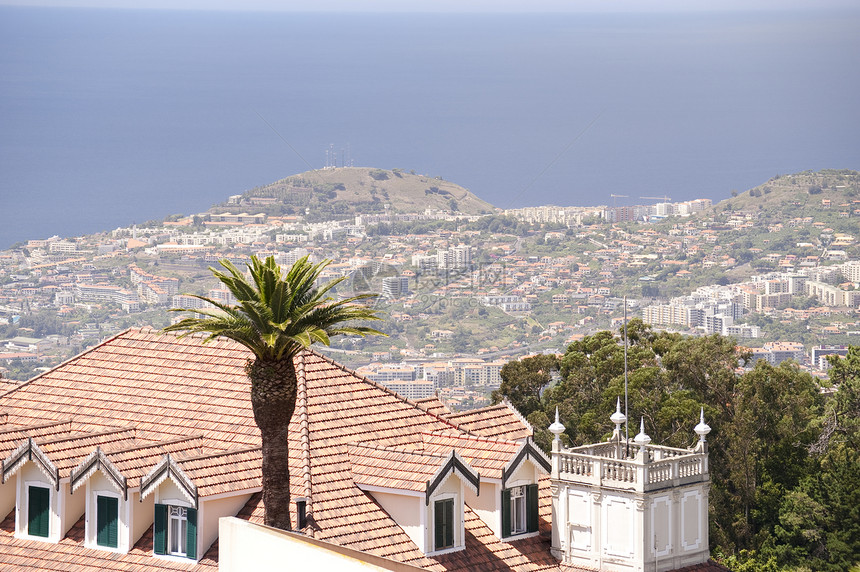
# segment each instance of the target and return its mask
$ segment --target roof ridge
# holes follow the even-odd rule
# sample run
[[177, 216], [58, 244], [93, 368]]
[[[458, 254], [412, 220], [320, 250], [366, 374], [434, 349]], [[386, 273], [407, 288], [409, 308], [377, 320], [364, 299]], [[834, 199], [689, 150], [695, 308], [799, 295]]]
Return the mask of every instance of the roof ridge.
[[533, 437], [535, 433], [534, 428], [531, 424], [513, 404], [506, 396], [500, 403], [504, 405], [525, 425]]
[[[298, 364], [296, 368], [297, 391], [296, 408], [294, 415], [298, 414], [301, 452], [301, 460], [303, 484], [303, 491], [306, 503], [305, 516], [313, 515], [312, 482], [310, 440], [308, 413], [307, 379], [305, 365], [305, 355], [302, 351], [296, 356]], [[306, 532], [309, 536], [314, 537], [314, 526], [306, 526]]]
[[[521, 445], [518, 441], [496, 437], [479, 435], [469, 434], [464, 435], [452, 434], [453, 437], [476, 441], [480, 441], [494, 443], [501, 443], [513, 445]], [[440, 431], [420, 431], [419, 434], [436, 435], [443, 433]]]
[[250, 447], [231, 449], [198, 455], [185, 457], [180, 459], [178, 458], [175, 459], [177, 463], [185, 463], [191, 461], [205, 460], [222, 456], [227, 456], [241, 453], [245, 453], [262, 449], [262, 446], [256, 446], [254, 447]]
[[191, 441], [197, 439], [202, 439], [206, 436], [202, 433], [185, 436], [183, 436], [164, 441], [149, 441], [145, 443], [122, 449], [113, 450], [105, 453], [109, 455], [131, 452], [148, 448], [154, 448], [160, 446], [168, 445], [185, 441]]
[[71, 362], [80, 358], [86, 354], [92, 352], [136, 328], [129, 328], [107, 338], [101, 342], [92, 346], [54, 366], [47, 371], [41, 373], [28, 380], [18, 384], [9, 390], [0, 394], [0, 399], [28, 385], [55, 370]]
[[496, 408], [503, 408], [506, 406], [501, 402], [497, 404], [494, 404], [479, 408], [455, 412], [451, 412], [450, 414], [446, 415], [446, 417], [455, 417], [464, 416], [469, 414], [473, 414], [478, 411], [485, 410], [490, 410]]
[[374, 445], [363, 442], [348, 443], [348, 447], [360, 447], [380, 451], [393, 452], [407, 454], [417, 455], [442, 459], [447, 458], [451, 454], [443, 455], [436, 453], [431, 453], [421, 449], [401, 449], [379, 445], [379, 446]]
[[41, 429], [46, 427], [62, 425], [68, 423], [70, 426], [69, 431], [71, 431], [71, 424], [74, 418], [70, 418], [63, 420], [47, 422], [42, 424], [19, 426], [15, 426], [13, 427], [0, 429], [0, 434], [19, 432], [25, 432], [29, 430]]
[[95, 437], [126, 432], [128, 431], [135, 432], [136, 428], [132, 426], [130, 427], [118, 427], [96, 432], [82, 432], [58, 438], [42, 440], [38, 439], [36, 441], [39, 446], [70, 441], [84, 438]]
[[340, 369], [346, 373], [355, 377], [363, 381], [392, 395], [402, 402], [415, 409], [417, 409], [423, 413], [429, 415], [442, 422], [458, 430], [467, 432], [471, 434], [471, 432], [440, 416], [418, 407], [415, 402], [404, 397], [387, 387], [364, 376], [351, 369], [316, 351], [311, 348], [306, 348], [302, 351], [308, 352], [318, 357]]

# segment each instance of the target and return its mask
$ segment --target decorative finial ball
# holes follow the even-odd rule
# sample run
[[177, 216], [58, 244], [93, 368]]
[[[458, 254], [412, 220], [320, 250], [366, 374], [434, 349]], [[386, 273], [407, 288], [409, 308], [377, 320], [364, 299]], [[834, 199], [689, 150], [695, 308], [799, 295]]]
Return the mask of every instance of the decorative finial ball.
[[644, 417], [642, 417], [640, 421], [640, 432], [634, 438], [634, 442], [639, 445], [646, 445], [651, 442], [651, 438], [645, 433], [644, 428]]
[[627, 417], [621, 412], [620, 407], [620, 398], [621, 397], [617, 398], [616, 412], [611, 415], [610, 419], [615, 425], [619, 427], [627, 421]]
[[694, 431], [700, 438], [700, 440], [704, 441], [706, 436], [712, 429], [705, 423], [704, 419], [703, 410], [702, 406], [700, 413], [700, 422], [695, 426]]
[[555, 439], [558, 439], [560, 434], [565, 431], [564, 425], [560, 423], [559, 418], [558, 408], [556, 408], [555, 421], [548, 427], [549, 431], [555, 435]]

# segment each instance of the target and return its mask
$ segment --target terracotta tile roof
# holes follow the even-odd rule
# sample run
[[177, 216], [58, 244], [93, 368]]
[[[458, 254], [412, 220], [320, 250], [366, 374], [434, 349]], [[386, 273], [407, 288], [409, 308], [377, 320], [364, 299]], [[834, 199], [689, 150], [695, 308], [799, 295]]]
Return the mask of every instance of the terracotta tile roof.
[[188, 458], [178, 462], [185, 473], [197, 487], [199, 498], [218, 494], [259, 489], [262, 485], [261, 471], [262, 461], [261, 447], [248, 449], [222, 452]]
[[440, 455], [455, 450], [475, 469], [483, 476], [500, 479], [501, 473], [505, 466], [516, 454], [522, 444], [513, 441], [494, 439], [451, 432], [421, 432], [424, 452]]
[[206, 552], [201, 560], [196, 564], [152, 557], [152, 527], [136, 543], [128, 554], [119, 554], [107, 551], [84, 548], [85, 523], [83, 517], [75, 523], [60, 542], [55, 544], [32, 540], [14, 538], [15, 513], [14, 509], [0, 524], [0, 570], [35, 570], [55, 572], [112, 572], [116, 571], [143, 572], [173, 571], [214, 572], [218, 570], [218, 545], [217, 541]]
[[[134, 487], [168, 452], [196, 487], [201, 497], [237, 491], [252, 492], [260, 488], [260, 436], [253, 418], [244, 366], [251, 353], [233, 341], [218, 340], [203, 345], [200, 338], [131, 329], [0, 396], [0, 412], [8, 415], [0, 430], [0, 451], [10, 452], [30, 435], [52, 460], [70, 471], [98, 446]], [[289, 425], [291, 494], [310, 497], [309, 532], [316, 538], [435, 571], [512, 570], [523, 572], [561, 569], [549, 552], [550, 497], [548, 479], [541, 479], [541, 536], [501, 543], [471, 509], [466, 512], [466, 550], [433, 557], [426, 557], [405, 533], [357, 482], [391, 482], [407, 462], [414, 467], [407, 486], [426, 486], [425, 472], [434, 473], [452, 448], [477, 470], [497, 471], [507, 453], [517, 450], [532, 430], [523, 419], [505, 404], [465, 413], [447, 413], [431, 402], [413, 403], [314, 352], [304, 352], [296, 358], [303, 404]], [[152, 526], [125, 556], [83, 547], [84, 519], [80, 519], [58, 544], [14, 538], [14, 511], [0, 525], [0, 570], [27, 568], [37, 570], [216, 570], [218, 551], [217, 540], [197, 565], [152, 558]], [[260, 494], [254, 494], [236, 516], [260, 523], [263, 513]]]
[[146, 475], [152, 468], [166, 453], [181, 460], [186, 457], [200, 455], [203, 450], [203, 439], [199, 435], [190, 437], [181, 437], [170, 440], [137, 443], [124, 449], [112, 450], [106, 452], [107, 457], [128, 480], [131, 485], [135, 486], [139, 485], [139, 479]]
[[452, 413], [452, 412], [436, 395], [425, 398], [416, 400], [415, 405], [423, 410], [435, 415], [443, 417]]
[[455, 424], [461, 429], [487, 437], [515, 440], [520, 440], [532, 435], [532, 429], [521, 415], [508, 404], [504, 402], [499, 404], [477, 409], [446, 415], [445, 419]]
[[134, 438], [134, 430], [127, 428], [115, 428], [93, 433], [73, 433], [34, 440], [42, 451], [59, 470], [61, 478], [68, 477], [71, 470], [79, 464], [81, 460], [98, 447], [108, 450], [115, 448], [127, 447], [135, 443]]
[[358, 485], [382, 487], [425, 493], [427, 483], [444, 464], [447, 456], [415, 451], [404, 451], [361, 444], [349, 446], [348, 452], [353, 480]]
[[38, 440], [40, 438], [47, 438], [51, 436], [68, 434], [71, 430], [72, 425], [71, 418], [58, 421], [52, 421], [40, 424], [28, 426], [14, 426], [0, 425], [0, 458], [5, 458], [20, 445], [20, 443], [30, 437]]
[[257, 445], [257, 429], [250, 414], [249, 384], [242, 368], [250, 352], [233, 342], [217, 340], [201, 347], [200, 339], [191, 337], [179, 339], [172, 335], [160, 335], [148, 330], [129, 330], [43, 374], [0, 395], [0, 409], [9, 414], [9, 422], [21, 425], [33, 425], [47, 421], [73, 418], [76, 425], [92, 432], [118, 426], [132, 426], [155, 439], [174, 437], [178, 427], [184, 433], [200, 432], [222, 448]]

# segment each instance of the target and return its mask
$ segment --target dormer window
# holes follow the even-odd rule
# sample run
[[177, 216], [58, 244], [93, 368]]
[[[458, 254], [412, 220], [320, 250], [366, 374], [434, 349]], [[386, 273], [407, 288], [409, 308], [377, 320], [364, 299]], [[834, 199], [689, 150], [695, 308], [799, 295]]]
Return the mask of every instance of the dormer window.
[[502, 490], [502, 536], [507, 537], [538, 532], [539, 519], [538, 510], [538, 484], [516, 486]]
[[153, 548], [155, 554], [175, 556], [196, 559], [197, 521], [197, 511], [192, 508], [174, 505], [155, 504]]
[[198, 552], [197, 517], [197, 488], [172, 457], [168, 454], [141, 480], [140, 493], [142, 499], [155, 491], [156, 497], [154, 507], [153, 532], [153, 552], [158, 555], [182, 557], [196, 560]]
[[445, 498], [447, 499], [436, 500], [434, 506], [434, 550], [438, 551], [454, 547], [455, 543], [455, 521], [454, 498]]
[[524, 485], [510, 489], [511, 534], [514, 535], [526, 532], [527, 519], [526, 516], [526, 494]]
[[466, 491], [478, 498], [480, 491], [480, 475], [453, 450], [444, 456], [409, 450], [405, 451], [359, 444], [350, 446], [349, 453], [353, 481], [362, 489], [373, 494], [374, 498], [405, 531], [421, 551], [428, 555], [447, 553], [465, 549], [466, 536], [465, 529]]
[[50, 509], [50, 489], [46, 487], [32, 485], [28, 487], [28, 519], [27, 534], [31, 536], [49, 538]]
[[101, 547], [114, 548], [118, 548], [119, 510], [119, 498], [114, 496], [96, 495], [96, 544]]

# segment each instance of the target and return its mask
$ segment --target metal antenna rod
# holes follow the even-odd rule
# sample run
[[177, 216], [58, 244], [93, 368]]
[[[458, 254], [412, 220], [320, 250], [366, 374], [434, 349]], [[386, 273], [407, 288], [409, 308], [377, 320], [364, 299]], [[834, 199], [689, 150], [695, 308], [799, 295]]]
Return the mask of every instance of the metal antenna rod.
[[[625, 401], [625, 416], [628, 417], [628, 360], [627, 351], [628, 347], [627, 324], [627, 300], [625, 294], [624, 299], [624, 379]], [[629, 427], [627, 419], [625, 422], [625, 438], [626, 450], [625, 455], [629, 457]]]

